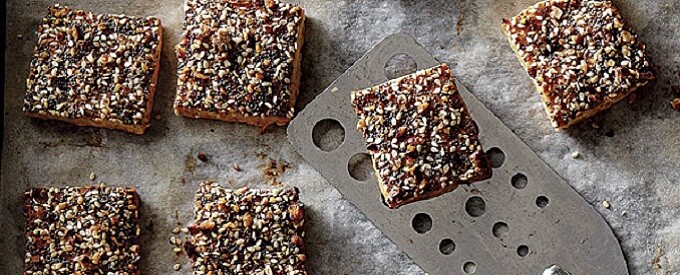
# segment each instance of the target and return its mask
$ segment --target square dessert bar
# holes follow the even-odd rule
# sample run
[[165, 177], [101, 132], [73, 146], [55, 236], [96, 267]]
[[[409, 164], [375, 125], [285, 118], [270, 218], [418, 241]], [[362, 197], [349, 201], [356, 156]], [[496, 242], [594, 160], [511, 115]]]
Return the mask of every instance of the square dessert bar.
[[204, 118], [249, 124], [265, 128], [270, 125], [286, 125], [294, 115], [294, 108], [300, 84], [301, 66], [300, 67], [304, 27], [304, 10], [297, 5], [270, 0], [232, 1], [187, 0], [185, 4], [186, 18], [186, 31], [177, 48], [178, 64], [178, 89], [174, 107], [176, 114], [192, 118]]
[[151, 17], [141, 18], [122, 15], [98, 15], [57, 5], [49, 8], [49, 12], [38, 29], [38, 41], [31, 64], [23, 106], [24, 114], [30, 117], [64, 121], [78, 125], [117, 129], [141, 135], [148, 126], [152, 110], [160, 61], [162, 29], [160, 20]]
[[184, 245], [192, 263], [194, 274], [307, 274], [305, 268], [306, 257], [303, 253], [304, 221], [303, 203], [298, 202], [298, 188], [267, 190], [257, 190], [246, 188], [235, 190], [226, 190], [215, 183], [203, 182], [195, 198], [195, 224], [188, 228], [192, 238]]
[[652, 66], [645, 55], [645, 47], [633, 30], [626, 25], [618, 9], [609, 1], [571, 0], [549, 0], [539, 2], [512, 18], [503, 20], [502, 29], [507, 36], [511, 45], [540, 93], [553, 126], [557, 128], [566, 128], [607, 108], [626, 97], [638, 88], [655, 79]]
[[362, 132], [371, 155], [383, 198], [388, 207], [395, 208], [409, 203], [434, 197], [453, 190], [460, 184], [491, 178], [492, 170], [479, 140], [477, 125], [471, 117], [455, 84], [455, 80], [447, 64], [439, 66], [424, 70], [366, 89], [353, 92], [352, 99], [358, 118], [358, 129]]
[[27, 191], [24, 198], [24, 209], [26, 220], [26, 230], [25, 235], [27, 239], [25, 265], [25, 274], [141, 274], [138, 265], [140, 258], [140, 229], [138, 221], [139, 196], [134, 188], [95, 186], [91, 187], [38, 188]]

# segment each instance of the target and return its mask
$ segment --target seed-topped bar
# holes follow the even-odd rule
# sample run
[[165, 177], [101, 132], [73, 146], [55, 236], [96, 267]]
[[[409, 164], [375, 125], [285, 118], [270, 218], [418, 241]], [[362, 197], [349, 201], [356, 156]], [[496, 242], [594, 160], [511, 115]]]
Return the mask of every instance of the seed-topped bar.
[[215, 119], [232, 122], [240, 122], [263, 127], [287, 124], [294, 115], [294, 107], [300, 84], [300, 66], [304, 27], [304, 10], [297, 5], [270, 0], [234, 1], [187, 0], [185, 4], [186, 20], [186, 31], [177, 48], [178, 64], [178, 90], [174, 106], [176, 114], [188, 117]]
[[305, 268], [306, 257], [303, 253], [304, 223], [303, 203], [298, 202], [298, 192], [296, 188], [267, 190], [257, 190], [246, 188], [235, 190], [227, 190], [215, 183], [203, 182], [195, 198], [195, 224], [189, 227], [191, 238], [184, 246], [191, 260], [194, 274], [307, 274]]
[[26, 220], [26, 230], [25, 235], [27, 239], [25, 265], [25, 274], [141, 274], [138, 266], [139, 260], [140, 228], [138, 222], [139, 197], [134, 188], [96, 186], [92, 187], [39, 188], [26, 191], [24, 209]]
[[148, 126], [151, 114], [160, 60], [162, 29], [160, 20], [153, 18], [141, 18], [122, 15], [99, 15], [56, 5], [49, 8], [49, 12], [38, 29], [38, 41], [31, 64], [23, 106], [24, 113], [28, 116], [43, 119], [60, 120], [78, 125], [117, 129], [141, 135]]
[[554, 127], [559, 128], [566, 128], [607, 108], [626, 97], [638, 88], [654, 79], [653, 69], [645, 54], [645, 47], [639, 40], [637, 35], [625, 23], [618, 9], [609, 1], [569, 0], [548, 0], [539, 2], [525, 10], [515, 17], [503, 20], [502, 28], [508, 37], [511, 45], [541, 94], [545, 107]]
[[453, 190], [460, 184], [483, 180], [491, 177], [491, 168], [478, 138], [478, 129], [471, 117], [455, 84], [455, 80], [448, 66], [444, 64], [439, 66], [421, 71], [363, 90], [353, 92], [352, 100], [359, 119], [358, 128], [363, 134], [373, 161], [384, 200], [388, 207], [395, 208], [405, 204], [434, 197]]

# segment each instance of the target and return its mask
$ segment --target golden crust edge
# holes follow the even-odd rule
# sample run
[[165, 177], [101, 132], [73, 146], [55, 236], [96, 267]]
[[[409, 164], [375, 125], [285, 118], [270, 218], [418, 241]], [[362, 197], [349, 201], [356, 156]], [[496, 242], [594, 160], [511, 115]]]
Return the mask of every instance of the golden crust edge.
[[[397, 209], [405, 205], [438, 197], [445, 194], [453, 191], [462, 184], [468, 185], [472, 183], [482, 181], [488, 179], [492, 177], [492, 173], [488, 173], [490, 174], [479, 175], [470, 179], [466, 181], [456, 180], [451, 184], [443, 188], [416, 197], [412, 197], [408, 199], [397, 202], [387, 203], [385, 200], [385, 204], [391, 209]], [[381, 192], [383, 199], [388, 197], [388, 193], [382, 188], [387, 185], [385, 185], [378, 176], [378, 182]], [[376, 173], [377, 176], [377, 170]]]
[[194, 119], [208, 119], [222, 121], [226, 122], [241, 123], [253, 126], [257, 126], [265, 128], [271, 125], [285, 126], [290, 120], [289, 118], [279, 117], [257, 117], [251, 116], [247, 117], [236, 113], [220, 113], [204, 111], [196, 109], [176, 106], [174, 110], [176, 115]]

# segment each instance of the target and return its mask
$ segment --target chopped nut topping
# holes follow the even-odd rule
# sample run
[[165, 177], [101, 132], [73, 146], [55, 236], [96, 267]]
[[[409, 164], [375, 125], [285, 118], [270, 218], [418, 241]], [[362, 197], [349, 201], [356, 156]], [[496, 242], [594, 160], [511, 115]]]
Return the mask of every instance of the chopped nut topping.
[[294, 188], [279, 190], [256, 190], [245, 188], [234, 190], [227, 190], [215, 183], [203, 182], [197, 194], [194, 208], [195, 218], [194, 225], [189, 227], [190, 239], [184, 246], [191, 260], [194, 274], [306, 274], [305, 267], [306, 258], [302, 252], [304, 232], [303, 227], [304, 222], [303, 205], [298, 202], [298, 191]]
[[206, 154], [202, 152], [199, 152], [197, 155], [197, 157], [200, 161], [205, 162], [209, 161], [208, 160], [208, 158]]
[[51, 8], [38, 29], [38, 41], [31, 64], [23, 106], [23, 111], [29, 115], [50, 117], [63, 120], [85, 119], [97, 122], [105, 122], [122, 125], [143, 126], [146, 122], [142, 120], [150, 110], [149, 105], [155, 66], [158, 61], [161, 32], [160, 20], [153, 18], [140, 18], [122, 15], [99, 15], [56, 5]]
[[297, 86], [293, 85], [296, 62], [295, 58], [301, 47], [298, 38], [303, 35], [299, 30], [304, 23], [304, 12], [298, 5], [259, 0], [244, 2], [187, 0], [185, 5], [186, 19], [186, 33], [177, 48], [179, 62], [178, 71], [178, 89], [175, 105], [176, 112], [180, 108], [225, 115], [235, 115], [241, 117], [279, 117], [289, 119], [294, 115], [294, 99], [297, 93]]
[[138, 208], [140, 201], [135, 189], [122, 187], [107, 187], [102, 185], [95, 187], [40, 188], [28, 190], [25, 195], [26, 235], [27, 239], [25, 261], [26, 274], [139, 274], [138, 262], [139, 258], [140, 228], [138, 222]]
[[554, 127], [565, 128], [602, 110], [627, 96], [639, 87], [643, 86], [654, 79], [653, 69], [646, 56], [644, 46], [633, 31], [625, 25], [618, 9], [609, 1], [577, 0], [546, 0], [535, 4], [511, 19], [504, 19], [503, 28], [513, 48], [542, 95], [546, 109]]
[[443, 65], [425, 70], [363, 90], [353, 92], [352, 99], [359, 119], [358, 127], [365, 137], [380, 183], [381, 191], [388, 206], [394, 208], [407, 203], [428, 198], [452, 190], [459, 184], [485, 179], [491, 177], [491, 168], [478, 138], [478, 129], [471, 117], [456, 86], [448, 65]]

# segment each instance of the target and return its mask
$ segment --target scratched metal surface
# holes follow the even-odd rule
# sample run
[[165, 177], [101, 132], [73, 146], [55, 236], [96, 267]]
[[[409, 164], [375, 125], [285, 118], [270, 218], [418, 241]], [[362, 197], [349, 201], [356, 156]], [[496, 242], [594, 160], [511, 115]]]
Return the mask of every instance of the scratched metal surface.
[[[499, 30], [500, 18], [513, 16], [535, 0], [420, 1], [398, 0], [300, 0], [308, 15], [302, 87], [298, 109], [302, 108], [384, 37], [393, 33], [405, 33], [412, 36], [440, 61], [449, 63], [460, 82], [605, 217], [619, 239], [631, 274], [676, 274], [680, 272], [680, 174], [680, 139], [677, 126], [680, 114], [670, 110], [671, 87], [678, 82], [675, 73], [680, 63], [680, 2], [672, 0], [647, 1], [615, 0], [629, 21], [641, 35], [659, 72], [659, 80], [654, 88], [632, 105], [623, 103], [594, 118], [603, 127], [593, 130], [588, 122], [572, 130], [558, 133], [552, 130], [531, 83]], [[176, 60], [172, 51], [181, 34], [182, 0], [59, 1], [71, 6], [103, 13], [121, 13], [160, 17], [166, 27], [161, 74], [154, 113], [161, 116], [144, 136], [137, 137], [114, 131], [72, 127], [60, 123], [32, 121], [21, 116], [21, 99], [31, 53], [37, 39], [34, 32], [47, 7], [57, 1], [37, 0], [8, 0], [7, 5], [7, 67], [4, 98], [5, 112], [1, 192], [0, 229], [5, 233], [0, 239], [0, 274], [15, 274], [20, 270], [23, 251], [19, 195], [30, 186], [68, 183], [86, 185], [91, 171], [110, 184], [138, 186], [144, 202], [143, 270], [148, 274], [169, 274], [175, 259], [167, 242], [171, 229], [178, 223], [186, 224], [191, 218], [190, 200], [198, 182], [206, 178], [237, 185], [267, 181], [262, 170], [273, 160], [290, 166], [278, 180], [300, 187], [308, 209], [308, 268], [314, 274], [418, 274], [423, 272], [319, 174], [296, 154], [286, 139], [285, 129], [278, 128], [264, 135], [252, 127], [208, 121], [187, 120], [172, 115], [171, 107], [175, 88]], [[198, 151], [206, 152], [211, 160], [205, 164], [194, 158]], [[237, 172], [230, 168], [233, 162], [239, 163], [244, 172]], [[569, 156], [577, 150], [583, 156], [575, 161]], [[603, 199], [611, 203], [610, 210], [602, 206]]]

